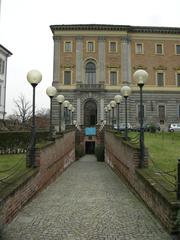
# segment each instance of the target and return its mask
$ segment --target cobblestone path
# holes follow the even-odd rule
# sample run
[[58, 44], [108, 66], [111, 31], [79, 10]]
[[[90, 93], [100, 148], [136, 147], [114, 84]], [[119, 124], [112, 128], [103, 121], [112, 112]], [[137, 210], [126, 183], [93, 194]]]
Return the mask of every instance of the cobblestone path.
[[72, 165], [54, 182], [43, 191], [27, 205], [23, 209], [11, 223], [5, 228], [3, 240], [135, 240], [170, 240], [171, 238], [165, 231], [160, 224], [149, 211], [128, 189], [122, 182], [106, 164], [95, 161], [94, 156], [88, 155], [83, 158]]

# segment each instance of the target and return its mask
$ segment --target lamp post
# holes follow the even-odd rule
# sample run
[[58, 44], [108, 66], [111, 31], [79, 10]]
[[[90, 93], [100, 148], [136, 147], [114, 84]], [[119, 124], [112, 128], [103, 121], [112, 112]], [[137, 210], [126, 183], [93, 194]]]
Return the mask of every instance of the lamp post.
[[112, 109], [112, 130], [114, 127], [114, 108], [116, 107], [116, 103], [113, 99], [110, 103], [110, 105]]
[[67, 123], [67, 109], [70, 103], [68, 100], [65, 100], [63, 103], [63, 105], [65, 109], [64, 116], [65, 114], [65, 126]]
[[69, 112], [68, 116], [69, 114], [69, 125], [71, 125], [71, 119], [72, 117], [71, 116], [72, 106], [73, 108], [72, 104], [69, 104], [68, 108]]
[[109, 127], [110, 129], [110, 115], [111, 107], [109, 103], [107, 106], [107, 107], [109, 114], [109, 120], [108, 122], [109, 124], [108, 123]]
[[64, 101], [64, 96], [62, 95], [58, 95], [56, 98], [56, 99], [59, 104], [59, 133], [61, 133], [61, 124], [62, 126], [61, 121], [62, 123], [61, 118], [61, 112], [62, 104]]
[[73, 105], [72, 107], [72, 111], [71, 109], [72, 114], [71, 123], [73, 126], [73, 119], [74, 115], [73, 117], [75, 111], [75, 107]]
[[49, 130], [49, 139], [51, 140], [53, 139], [53, 135], [52, 131], [53, 133], [52, 118], [52, 100], [55, 95], [56, 95], [57, 91], [55, 87], [51, 86], [46, 89], [46, 94], [49, 96], [50, 100], [50, 115]]
[[33, 98], [32, 115], [32, 127], [31, 136], [31, 140], [28, 153], [27, 163], [26, 163], [28, 167], [35, 167], [35, 152], [36, 138], [36, 134], [35, 117], [35, 89], [38, 84], [39, 84], [42, 79], [42, 74], [37, 70], [32, 70], [27, 73], [27, 78], [28, 82], [32, 85], [33, 89]]
[[117, 113], [118, 111], [118, 115], [117, 118], [118, 116], [117, 125], [117, 129], [119, 132], [119, 107], [120, 103], [122, 100], [122, 96], [120, 95], [116, 95], [114, 98], [115, 101], [118, 106]]
[[107, 116], [108, 108], [107, 107], [108, 106], [104, 107], [105, 114], [106, 126], [107, 124]]
[[123, 86], [121, 89], [121, 93], [123, 96], [125, 100], [125, 132], [124, 137], [127, 141], [128, 137], [128, 133], [127, 120], [127, 99], [128, 97], [131, 93], [131, 88], [128, 86]]
[[140, 90], [140, 167], [141, 169], [144, 165], [144, 131], [143, 122], [144, 118], [143, 113], [143, 105], [142, 90], [144, 85], [147, 80], [148, 76], [148, 74], [145, 70], [139, 69], [133, 75], [133, 76], [136, 81], [138, 86], [139, 86]]

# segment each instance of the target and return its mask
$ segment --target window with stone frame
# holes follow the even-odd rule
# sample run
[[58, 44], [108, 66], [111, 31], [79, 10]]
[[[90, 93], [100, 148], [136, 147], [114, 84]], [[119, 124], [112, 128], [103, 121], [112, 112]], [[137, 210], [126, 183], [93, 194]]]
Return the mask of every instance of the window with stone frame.
[[179, 88], [180, 86], [180, 73], [176, 73], [176, 84]]
[[110, 41], [109, 44], [109, 52], [117, 52], [117, 42], [115, 41]]
[[0, 74], [4, 74], [5, 62], [1, 57], [0, 60]]
[[72, 52], [72, 41], [65, 41], [64, 44], [64, 52]]
[[95, 45], [94, 41], [88, 41], [87, 44], [87, 52], [94, 52], [95, 50]]
[[110, 71], [110, 85], [117, 85], [117, 71]]
[[71, 71], [69, 70], [65, 70], [64, 73], [64, 85], [71, 85]]
[[96, 66], [94, 62], [89, 62], [86, 64], [85, 71], [85, 80], [86, 84], [96, 84]]
[[165, 82], [164, 77], [165, 79], [165, 75], [164, 72], [157, 72], [156, 75], [156, 80], [157, 86], [162, 87], [166, 84], [163, 82]]
[[135, 50], [136, 54], [143, 54], [144, 52], [143, 43], [136, 43], [136, 45]]
[[175, 50], [176, 52], [175, 51], [176, 55], [180, 55], [180, 44], [176, 44], [175, 46]]
[[159, 119], [160, 123], [164, 124], [165, 120], [165, 105], [159, 105], [158, 107], [158, 111]]
[[164, 53], [163, 48], [163, 44], [156, 44], [155, 47], [155, 53], [158, 54], [163, 54]]

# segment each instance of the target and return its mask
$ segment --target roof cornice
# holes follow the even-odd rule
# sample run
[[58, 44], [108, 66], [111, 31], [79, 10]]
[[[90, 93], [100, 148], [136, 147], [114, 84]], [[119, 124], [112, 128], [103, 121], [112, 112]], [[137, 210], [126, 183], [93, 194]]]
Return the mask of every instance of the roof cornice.
[[146, 26], [138, 26], [122, 25], [94, 24], [74, 24], [70, 25], [51, 25], [50, 28], [53, 34], [56, 32], [54, 31], [126, 31], [130, 33], [154, 33], [173, 34], [180, 34], [180, 28], [174, 27], [164, 27]]

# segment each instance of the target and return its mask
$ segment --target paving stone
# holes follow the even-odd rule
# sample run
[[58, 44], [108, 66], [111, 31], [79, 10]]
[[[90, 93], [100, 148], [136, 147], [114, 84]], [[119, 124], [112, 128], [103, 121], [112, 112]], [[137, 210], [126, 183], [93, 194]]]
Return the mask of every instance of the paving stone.
[[143, 204], [127, 187], [119, 178], [105, 163], [97, 162], [94, 156], [87, 155], [70, 166], [59, 178], [40, 193], [29, 204], [25, 206], [9, 225], [6, 226], [3, 233], [3, 240], [87, 240], [167, 240], [171, 239], [159, 222]]

